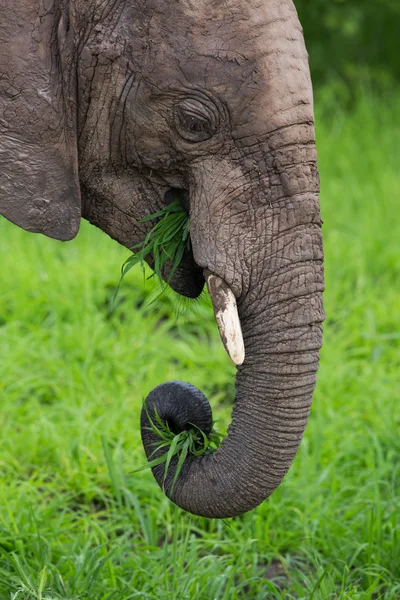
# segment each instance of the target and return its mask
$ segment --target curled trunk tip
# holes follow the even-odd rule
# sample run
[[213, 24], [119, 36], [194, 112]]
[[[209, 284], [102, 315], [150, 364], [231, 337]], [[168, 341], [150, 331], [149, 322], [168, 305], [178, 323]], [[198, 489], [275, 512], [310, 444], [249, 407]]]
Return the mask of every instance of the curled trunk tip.
[[[208, 437], [212, 430], [213, 421], [211, 408], [209, 402], [202, 392], [192, 385], [182, 381], [172, 381], [162, 384], [153, 389], [147, 397], [143, 405], [141, 413], [141, 436], [147, 459], [151, 462], [165, 455], [168, 451], [168, 447], [160, 447], [163, 433], [163, 425], [167, 425], [169, 429], [175, 436], [185, 430], [194, 429], [200, 430]], [[162, 489], [171, 500], [177, 503], [174, 491], [174, 478], [177, 467], [178, 460], [176, 456], [169, 463], [167, 475], [165, 471], [165, 462], [151, 467], [156, 480]], [[194, 459], [194, 455], [190, 455], [186, 458], [186, 462]], [[158, 429], [160, 435], [156, 434]]]

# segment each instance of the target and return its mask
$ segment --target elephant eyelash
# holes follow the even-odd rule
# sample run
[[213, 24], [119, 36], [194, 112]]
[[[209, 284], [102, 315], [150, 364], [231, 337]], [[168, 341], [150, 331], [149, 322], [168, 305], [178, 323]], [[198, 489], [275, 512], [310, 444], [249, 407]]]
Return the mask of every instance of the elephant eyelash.
[[178, 117], [181, 126], [189, 133], [195, 135], [200, 135], [204, 134], [211, 138], [212, 134], [212, 126], [210, 122], [202, 117], [192, 114], [181, 112]]
[[195, 142], [200, 142], [209, 139], [215, 134], [216, 128], [216, 121], [215, 116], [211, 110], [200, 102], [188, 99], [175, 107], [175, 124], [178, 131], [182, 138], [188, 141]]

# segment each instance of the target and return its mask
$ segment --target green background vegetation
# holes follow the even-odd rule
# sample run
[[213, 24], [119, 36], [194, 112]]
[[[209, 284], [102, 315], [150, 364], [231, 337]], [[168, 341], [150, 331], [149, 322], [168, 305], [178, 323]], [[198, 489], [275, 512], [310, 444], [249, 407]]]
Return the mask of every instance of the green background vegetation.
[[303, 26], [309, 55], [314, 84], [318, 89], [329, 84], [330, 89], [343, 100], [350, 101], [360, 90], [360, 86], [367, 87], [380, 94], [394, 88], [400, 81], [399, 45], [400, 41], [400, 2], [396, 0], [294, 0]]
[[[253, 512], [225, 522], [195, 518], [170, 505], [148, 471], [132, 474], [145, 460], [140, 440], [139, 419], [142, 399], [157, 384], [170, 379], [184, 379], [200, 387], [210, 398], [220, 431], [227, 428], [233, 397], [234, 369], [223, 350], [207, 297], [188, 305], [167, 294], [149, 306], [150, 282], [144, 283], [139, 268], [124, 279], [115, 313], [111, 313], [111, 301], [127, 251], [85, 222], [76, 240], [67, 244], [28, 234], [0, 219], [0, 254], [2, 262], [0, 314], [0, 599], [128, 600], [132, 598], [173, 600], [300, 599], [397, 600], [400, 596], [400, 406], [399, 402], [400, 336], [399, 98], [394, 93], [382, 100], [383, 79], [394, 89], [399, 67], [389, 48], [397, 2], [381, 1], [374, 14], [372, 1], [334, 2], [299, 0], [317, 85], [317, 126], [326, 261], [326, 326], [317, 389], [308, 427], [295, 463], [277, 492]], [[364, 94], [359, 84], [365, 69], [372, 84]], [[340, 15], [353, 15], [347, 26]]]

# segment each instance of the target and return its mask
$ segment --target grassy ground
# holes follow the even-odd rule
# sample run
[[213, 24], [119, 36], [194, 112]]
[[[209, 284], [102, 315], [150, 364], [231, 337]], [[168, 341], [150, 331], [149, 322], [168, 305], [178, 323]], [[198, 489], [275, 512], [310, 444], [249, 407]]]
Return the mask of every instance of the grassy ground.
[[110, 316], [110, 302], [126, 252], [85, 222], [76, 241], [65, 245], [20, 231], [2, 219], [0, 223], [1, 288], [0, 303], [0, 598], [24, 600], [187, 599], [209, 600], [262, 599], [398, 599], [400, 595], [400, 320], [399, 121], [399, 104], [383, 107], [365, 102], [350, 117], [334, 114], [331, 123], [318, 123], [326, 261], [326, 325], [322, 362], [309, 426], [295, 463], [280, 489], [256, 511], [227, 522], [205, 520], [184, 514], [165, 499], [149, 472], [129, 473], [144, 463], [138, 423], [142, 399], [157, 383], [176, 378], [193, 382], [209, 396], [221, 429], [227, 425], [233, 392], [234, 371], [222, 348], [209, 304], [204, 300], [177, 317], [176, 304], [167, 296], [149, 308], [140, 272], [126, 277], [116, 314]]

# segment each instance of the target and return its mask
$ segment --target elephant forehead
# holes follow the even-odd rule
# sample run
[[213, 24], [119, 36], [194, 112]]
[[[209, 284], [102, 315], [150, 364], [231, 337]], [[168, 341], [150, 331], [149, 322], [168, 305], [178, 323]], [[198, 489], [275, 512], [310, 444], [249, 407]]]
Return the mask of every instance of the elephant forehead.
[[[146, 76], [157, 80], [156, 85], [160, 88], [204, 89], [215, 95], [227, 105], [234, 129], [238, 130], [239, 137], [253, 135], [282, 125], [282, 113], [287, 112], [285, 125], [300, 119], [307, 121], [312, 120], [312, 91], [309, 77], [308, 60], [301, 29], [292, 0], [250, 0], [246, 3], [235, 0], [181, 0], [163, 12], [163, 2], [156, 2], [158, 8], [149, 11], [150, 19], [147, 31], [148, 41], [146, 45], [147, 58], [145, 62]], [[299, 116], [297, 111], [290, 115], [293, 105], [301, 105], [303, 114]]]
[[179, 3], [184, 14], [190, 16], [193, 20], [197, 20], [200, 14], [203, 18], [199, 24], [204, 23], [208, 20], [216, 21], [221, 23], [225, 20], [240, 22], [247, 21], [251, 27], [267, 24], [280, 19], [286, 19], [291, 15], [296, 14], [292, 0], [249, 0], [245, 3], [239, 0], [220, 0], [217, 2], [214, 0], [180, 0]]
[[[284, 45], [288, 40], [302, 42], [302, 32], [292, 0], [249, 0], [245, 2], [238, 0], [179, 0], [173, 4], [165, 0], [154, 1], [147, 5], [146, 14], [150, 24], [146, 32], [148, 37], [147, 48], [167, 46], [183, 68], [186, 62], [192, 62], [196, 56], [204, 62], [205, 57], [216, 59], [223, 63], [232, 62], [239, 67], [249, 62], [254, 63], [273, 53], [275, 48], [277, 52], [281, 52]], [[241, 69], [236, 69], [239, 74]]]

